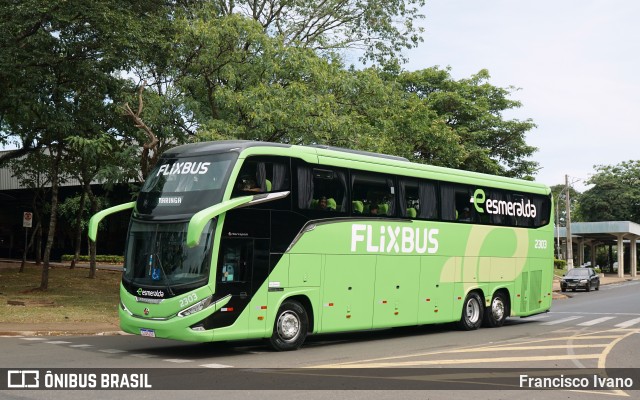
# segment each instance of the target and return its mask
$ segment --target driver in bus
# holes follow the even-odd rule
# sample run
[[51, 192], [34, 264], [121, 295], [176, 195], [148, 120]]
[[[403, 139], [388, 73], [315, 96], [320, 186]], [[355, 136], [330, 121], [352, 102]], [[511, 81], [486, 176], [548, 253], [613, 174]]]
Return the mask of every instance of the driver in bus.
[[257, 185], [255, 179], [248, 175], [245, 175], [240, 178], [238, 185], [238, 189], [242, 191], [259, 192], [261, 191], [260, 187]]

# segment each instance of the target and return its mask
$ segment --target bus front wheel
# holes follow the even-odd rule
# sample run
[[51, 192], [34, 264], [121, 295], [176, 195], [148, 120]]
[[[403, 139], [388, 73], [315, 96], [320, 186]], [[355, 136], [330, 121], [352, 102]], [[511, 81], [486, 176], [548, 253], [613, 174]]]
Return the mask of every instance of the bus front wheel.
[[306, 338], [308, 330], [308, 318], [306, 310], [301, 304], [296, 301], [285, 301], [278, 311], [270, 341], [271, 346], [278, 351], [284, 351], [295, 350], [301, 347]]
[[484, 307], [481, 297], [475, 292], [471, 292], [466, 296], [463, 306], [461, 318], [458, 324], [461, 329], [466, 330], [474, 330], [479, 328], [482, 324]]

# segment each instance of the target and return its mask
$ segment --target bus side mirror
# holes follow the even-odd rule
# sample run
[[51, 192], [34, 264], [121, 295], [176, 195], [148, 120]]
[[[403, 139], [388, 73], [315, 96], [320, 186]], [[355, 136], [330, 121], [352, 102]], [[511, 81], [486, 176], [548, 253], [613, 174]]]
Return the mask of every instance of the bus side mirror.
[[88, 236], [94, 243], [97, 238], [97, 234], [99, 223], [107, 216], [124, 210], [131, 209], [135, 207], [136, 201], [132, 202], [126, 203], [120, 205], [109, 208], [101, 211], [92, 216], [89, 223]]

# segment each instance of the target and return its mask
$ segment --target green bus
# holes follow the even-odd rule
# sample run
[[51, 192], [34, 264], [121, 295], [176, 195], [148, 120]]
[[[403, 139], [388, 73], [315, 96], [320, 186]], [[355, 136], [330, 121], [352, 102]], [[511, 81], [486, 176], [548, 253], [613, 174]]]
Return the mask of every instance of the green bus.
[[132, 209], [120, 291], [119, 315], [123, 331], [146, 336], [200, 342], [266, 338], [277, 351], [298, 349], [308, 335], [417, 325], [456, 322], [464, 330], [501, 326], [508, 316], [528, 316], [549, 310], [552, 301], [553, 243], [552, 201], [549, 187], [532, 182], [413, 163], [401, 157], [323, 146], [300, 146], [250, 141], [219, 141], [178, 146], [164, 153], [144, 183], [136, 201], [105, 210], [92, 217], [88, 234], [95, 242], [99, 220], [112, 213]]

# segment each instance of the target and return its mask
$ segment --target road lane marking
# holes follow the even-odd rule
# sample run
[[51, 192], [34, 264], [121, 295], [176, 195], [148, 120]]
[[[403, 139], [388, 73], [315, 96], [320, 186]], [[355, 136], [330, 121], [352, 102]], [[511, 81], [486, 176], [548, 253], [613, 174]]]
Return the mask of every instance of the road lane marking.
[[587, 321], [577, 324], [579, 326], [591, 326], [610, 320], [615, 318], [617, 317], [603, 317], [588, 321]]
[[97, 351], [110, 354], [114, 354], [125, 353], [128, 351], [116, 349], [102, 349]]
[[[602, 352], [598, 360], [598, 368], [605, 369], [606, 367], [606, 361], [607, 357], [611, 351], [619, 342], [632, 335], [638, 332], [632, 331], [618, 338], [609, 343], [607, 347]], [[623, 395], [627, 395], [627, 393], [622, 390], [614, 390], [613, 392]]]
[[138, 353], [136, 354], [131, 354], [131, 357], [133, 357], [145, 359], [157, 357], [158, 356], [150, 354], [144, 353]]
[[615, 327], [620, 328], [628, 328], [639, 323], [640, 323], [640, 318], [635, 318], [637, 319], [632, 319], [615, 325]]
[[572, 317], [562, 318], [564, 319], [555, 320], [543, 323], [541, 325], [549, 326], [550, 325], [555, 325], [563, 323], [572, 321], [583, 317], [579, 316], [570, 316]]
[[48, 341], [43, 343], [52, 344], [68, 344], [73, 342], [63, 341]]
[[233, 368], [233, 366], [221, 364], [217, 364], [213, 363], [215, 364], [204, 364], [200, 365], [201, 367], [210, 368]]
[[[467, 349], [453, 350], [448, 353], [452, 353], [482, 352], [505, 351], [539, 350], [560, 349], [565, 349], [568, 347], [565, 343], [560, 345], [551, 345], [529, 346], [519, 346], [497, 347], [484, 347], [472, 349]], [[587, 344], [583, 345], [573, 345], [569, 347], [576, 348], [589, 348], [606, 347], [608, 344]]]
[[164, 359], [163, 361], [174, 363], [188, 363], [193, 362], [193, 360], [179, 359]]
[[69, 347], [74, 348], [84, 348], [93, 347], [93, 345], [87, 344], [78, 344], [74, 345], [70, 345]]
[[34, 341], [41, 341], [48, 340], [47, 338], [31, 337], [25, 337], [20, 339], [23, 339], [21, 340]]
[[488, 358], [466, 359], [456, 359], [412, 361], [402, 362], [390, 362], [384, 363], [380, 362], [376, 363], [354, 363], [346, 365], [344, 364], [323, 365], [310, 367], [308, 368], [378, 368], [401, 367], [440, 365], [454, 365], [471, 364], [494, 363], [517, 363], [522, 362], [545, 361], [570, 360], [579, 359], [599, 359], [602, 354], [585, 354], [583, 355], [559, 355], [541, 356], [519, 357], [506, 357]]

